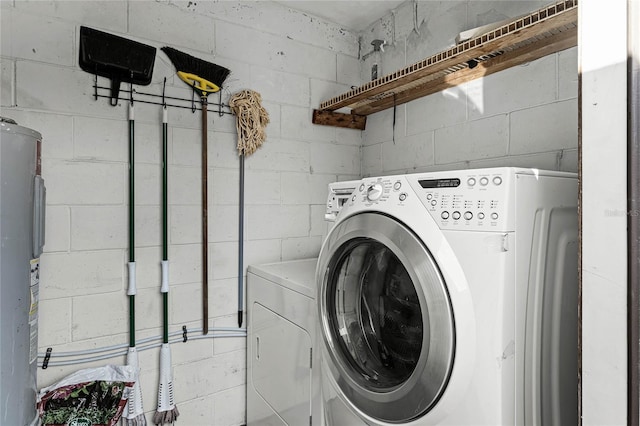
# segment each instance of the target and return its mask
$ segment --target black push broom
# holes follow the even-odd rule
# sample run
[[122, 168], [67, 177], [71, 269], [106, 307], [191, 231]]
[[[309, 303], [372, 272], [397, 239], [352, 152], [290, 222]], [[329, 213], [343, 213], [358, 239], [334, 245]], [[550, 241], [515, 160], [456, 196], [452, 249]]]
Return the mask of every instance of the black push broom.
[[202, 115], [202, 243], [203, 293], [203, 334], [208, 334], [208, 222], [207, 177], [208, 168], [207, 161], [207, 117], [208, 95], [220, 91], [222, 84], [231, 71], [223, 67], [203, 60], [169, 47], [162, 47], [161, 50], [165, 52], [177, 70], [177, 75], [200, 96]]

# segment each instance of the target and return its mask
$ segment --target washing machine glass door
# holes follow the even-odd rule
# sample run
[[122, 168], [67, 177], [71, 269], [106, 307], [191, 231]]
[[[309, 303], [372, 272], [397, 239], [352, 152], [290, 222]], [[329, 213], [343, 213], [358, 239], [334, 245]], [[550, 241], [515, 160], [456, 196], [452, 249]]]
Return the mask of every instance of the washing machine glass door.
[[391, 422], [405, 422], [421, 417], [433, 407], [445, 388], [452, 368], [455, 341], [453, 316], [447, 289], [439, 269], [425, 244], [403, 224], [387, 216], [373, 213], [363, 213], [347, 219], [333, 229], [326, 242], [319, 261], [320, 296], [319, 300], [324, 341], [330, 356], [329, 361], [331, 372], [344, 397], [363, 413], [379, 420]]

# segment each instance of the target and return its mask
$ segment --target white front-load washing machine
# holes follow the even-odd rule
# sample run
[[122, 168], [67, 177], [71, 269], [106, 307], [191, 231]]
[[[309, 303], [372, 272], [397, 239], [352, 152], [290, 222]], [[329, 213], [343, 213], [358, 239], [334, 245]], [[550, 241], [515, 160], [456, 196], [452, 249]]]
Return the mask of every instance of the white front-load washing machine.
[[247, 274], [247, 425], [278, 426], [319, 425], [321, 420], [320, 407], [319, 359], [316, 341], [316, 294], [315, 275], [317, 258], [248, 266]]
[[577, 424], [577, 316], [578, 294], [577, 198], [578, 182], [575, 174], [516, 168], [497, 168], [364, 178], [336, 213], [335, 222], [323, 244], [316, 274], [322, 351], [321, 355], [323, 414], [326, 425], [562, 425]]

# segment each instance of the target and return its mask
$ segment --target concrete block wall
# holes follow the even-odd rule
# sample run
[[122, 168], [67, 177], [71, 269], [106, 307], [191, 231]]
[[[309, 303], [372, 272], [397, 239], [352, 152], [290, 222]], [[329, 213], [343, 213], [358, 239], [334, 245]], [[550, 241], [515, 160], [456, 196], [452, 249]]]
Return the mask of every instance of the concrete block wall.
[[[368, 116], [367, 129], [363, 132], [362, 173], [366, 176], [397, 174], [426, 171], [504, 166], [533, 167], [554, 170], [577, 171], [578, 163], [577, 142], [578, 118], [577, 95], [577, 49], [573, 48], [553, 55], [439, 92], [397, 107], [395, 113], [390, 109]], [[382, 18], [362, 33], [361, 54], [367, 54], [372, 50], [371, 41], [376, 38], [386, 40], [388, 44], [381, 56], [382, 73], [386, 75], [454, 45], [456, 36], [464, 30], [522, 15], [550, 4], [551, 0], [521, 1], [491, 1], [462, 0], [441, 2], [421, 1], [403, 3], [394, 13]], [[375, 55], [371, 55], [363, 63], [361, 77], [364, 81], [369, 79]]]
[[[45, 252], [42, 257], [39, 335], [40, 353], [53, 346], [54, 353], [128, 343], [127, 261], [128, 257], [128, 110], [126, 98], [113, 108], [107, 99], [92, 99], [94, 77], [78, 68], [79, 28], [82, 24], [158, 47], [166, 45], [231, 69], [223, 91], [223, 102], [240, 89], [249, 88], [260, 92], [272, 123], [267, 127], [268, 139], [256, 153], [246, 159], [245, 265], [317, 256], [324, 228], [323, 215], [327, 183], [360, 177], [361, 132], [311, 125], [311, 109], [335, 92], [345, 91], [360, 78], [357, 36], [337, 26], [270, 2], [110, 1], [73, 2], [16, 0], [0, 2], [1, 34], [1, 114], [43, 133], [43, 173], [48, 189]], [[201, 327], [201, 273], [200, 182], [201, 116], [186, 109], [169, 108], [169, 253], [170, 265], [169, 322], [171, 331]], [[234, 117], [209, 114], [209, 326], [237, 326], [238, 196], [239, 175]], [[245, 341], [241, 338], [192, 340], [172, 345], [175, 397], [181, 413], [179, 425], [236, 425], [245, 422]], [[137, 273], [136, 319], [138, 339], [161, 335], [162, 311], [160, 288], [161, 233], [161, 107], [135, 102], [136, 253]], [[158, 49], [152, 85], [135, 89], [160, 95], [164, 77], [168, 79], [167, 95], [191, 99], [191, 90], [176, 77], [172, 62]], [[159, 362], [157, 349], [140, 352], [142, 391], [148, 421], [155, 410]], [[39, 387], [49, 385], [76, 369], [126, 361], [123, 356], [79, 365], [51, 367], [38, 371]], [[108, 80], [99, 77], [98, 84], [108, 86]]]

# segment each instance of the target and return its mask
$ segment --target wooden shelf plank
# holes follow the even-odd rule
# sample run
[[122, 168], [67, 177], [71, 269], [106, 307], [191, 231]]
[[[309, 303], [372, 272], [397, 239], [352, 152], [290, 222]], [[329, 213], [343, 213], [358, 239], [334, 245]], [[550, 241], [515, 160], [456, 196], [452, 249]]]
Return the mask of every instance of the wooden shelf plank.
[[325, 125], [355, 129], [364, 130], [366, 123], [366, 116], [361, 115], [340, 113], [332, 111], [325, 111], [314, 109], [313, 114], [312, 121], [314, 124]]
[[352, 113], [365, 116], [441, 91], [512, 67], [526, 63], [571, 47], [577, 44], [577, 31], [566, 31], [545, 39], [545, 44], [539, 43], [531, 44], [495, 57], [480, 63], [472, 69], [468, 68], [437, 78], [398, 93], [390, 92], [384, 97], [378, 100], [372, 101], [353, 106]]
[[[577, 14], [578, 0], [564, 0], [526, 15], [487, 33], [466, 41], [417, 63], [359, 87], [321, 103], [319, 112], [327, 112], [346, 107], [351, 109], [352, 115], [365, 116], [445, 89], [475, 79], [569, 48], [577, 44]], [[343, 119], [336, 120], [341, 124], [329, 124], [329, 120], [323, 118], [324, 124], [344, 126]], [[314, 111], [314, 123], [317, 116]]]

